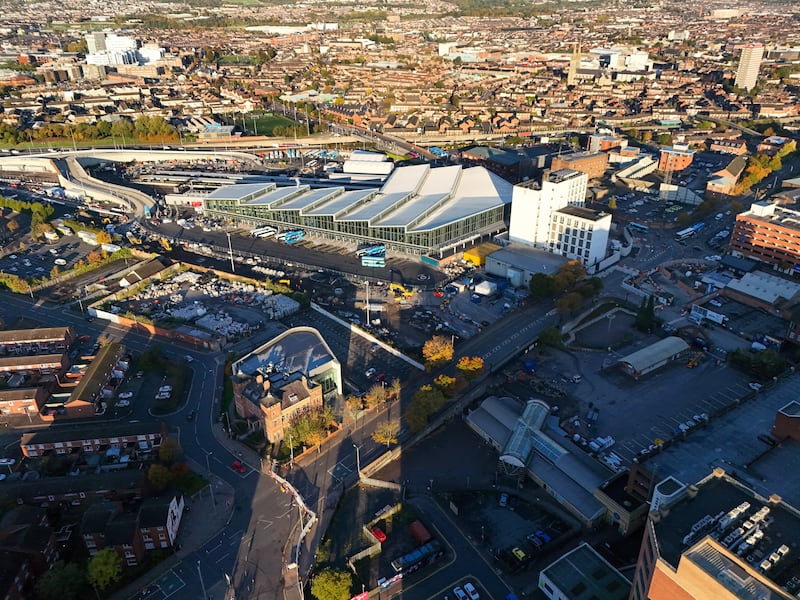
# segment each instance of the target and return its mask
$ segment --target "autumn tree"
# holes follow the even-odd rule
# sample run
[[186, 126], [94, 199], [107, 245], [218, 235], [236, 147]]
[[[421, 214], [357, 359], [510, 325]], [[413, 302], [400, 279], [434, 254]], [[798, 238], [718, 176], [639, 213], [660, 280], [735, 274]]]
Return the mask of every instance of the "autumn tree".
[[545, 347], [561, 348], [563, 345], [563, 336], [560, 330], [555, 327], [551, 327], [544, 329], [540, 332], [538, 340], [540, 346]]
[[106, 231], [99, 231], [96, 235], [96, 240], [98, 244], [106, 244], [111, 243], [112, 239], [110, 233]]
[[484, 365], [484, 360], [479, 356], [464, 356], [459, 359], [456, 367], [463, 377], [468, 381], [474, 380], [482, 373]]
[[171, 437], [165, 437], [162, 441], [161, 445], [159, 446], [158, 453], [159, 460], [166, 463], [169, 463], [177, 459], [182, 450], [178, 441]]
[[348, 411], [353, 419], [355, 419], [359, 411], [363, 410], [364, 403], [363, 399], [359, 397], [354, 395], [350, 395], [345, 401], [346, 406]]
[[560, 267], [558, 271], [554, 276], [554, 287], [556, 292], [559, 293], [570, 290], [577, 282], [585, 277], [586, 273], [585, 269], [581, 262], [576, 260], [571, 260]]
[[426, 368], [431, 369], [442, 365], [452, 360], [454, 351], [451, 339], [444, 336], [437, 335], [425, 342], [422, 351], [423, 356], [426, 362]]
[[371, 436], [375, 442], [386, 445], [387, 449], [393, 444], [397, 443], [398, 439], [399, 427], [396, 423], [388, 422], [379, 424]]
[[387, 389], [388, 393], [389, 399], [394, 400], [400, 400], [402, 391], [402, 385], [399, 378], [394, 378]]
[[533, 300], [539, 300], [552, 297], [555, 291], [555, 282], [553, 276], [542, 273], [534, 273], [529, 282], [529, 287], [530, 295]]
[[366, 395], [365, 399], [367, 407], [371, 409], [385, 402], [388, 396], [387, 392], [384, 386], [380, 384], [377, 384], [372, 386]]
[[559, 314], [565, 315], [571, 314], [580, 309], [584, 301], [582, 295], [576, 292], [573, 292], [568, 294], [556, 301], [556, 309]]
[[120, 579], [122, 571], [122, 562], [120, 557], [114, 550], [107, 548], [103, 548], [96, 553], [89, 561], [88, 566], [88, 578], [90, 583], [98, 589], [103, 590]]
[[447, 397], [452, 397], [456, 391], [457, 383], [457, 378], [449, 376], [445, 374], [439, 374], [434, 380], [434, 385]]

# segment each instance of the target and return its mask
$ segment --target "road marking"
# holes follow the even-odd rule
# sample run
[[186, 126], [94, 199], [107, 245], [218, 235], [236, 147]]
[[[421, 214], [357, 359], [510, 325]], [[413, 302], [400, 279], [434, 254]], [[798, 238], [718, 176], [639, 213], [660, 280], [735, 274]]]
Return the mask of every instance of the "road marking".
[[218, 559], [215, 562], [218, 564], [230, 555], [230, 553], [226, 553], [223, 555]]
[[265, 524], [263, 525], [264, 531], [273, 525], [273, 521], [261, 518], [259, 518], [257, 522]]

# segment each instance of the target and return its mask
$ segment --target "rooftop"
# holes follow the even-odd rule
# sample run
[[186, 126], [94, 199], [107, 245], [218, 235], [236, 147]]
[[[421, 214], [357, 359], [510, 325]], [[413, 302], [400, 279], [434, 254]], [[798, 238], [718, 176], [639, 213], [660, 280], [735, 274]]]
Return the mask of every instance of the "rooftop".
[[735, 469], [737, 478], [765, 497], [777, 492], [787, 503], [800, 507], [800, 479], [785, 476], [794, 469], [800, 456], [800, 442], [785, 441], [770, 449], [756, 436], [771, 432], [776, 413], [783, 407], [800, 397], [800, 377], [794, 375], [770, 389], [761, 390], [756, 401], [744, 402], [734, 409], [710, 421], [703, 430], [699, 428], [688, 433], [685, 439], [648, 458], [643, 464], [647, 469], [659, 473], [663, 478], [670, 474], [683, 483], [690, 484], [703, 479], [714, 468], [719, 466], [727, 470]]
[[127, 423], [106, 423], [102, 425], [47, 429], [23, 433], [21, 437], [20, 446], [28, 446], [34, 444], [45, 444], [72, 441], [80, 441], [86, 439], [106, 439], [120, 437], [127, 437], [152, 434], [161, 434], [163, 426], [162, 422], [151, 422]]
[[521, 244], [512, 243], [490, 254], [488, 258], [524, 271], [531, 273], [537, 273], [554, 274], [568, 260], [564, 257], [540, 250]]
[[571, 600], [623, 600], [627, 599], [632, 585], [618, 570], [613, 567], [592, 548], [585, 542], [578, 547], [562, 556], [542, 571], [542, 576], [547, 578]]
[[568, 205], [556, 211], [558, 213], [569, 215], [589, 220], [596, 221], [607, 218], [610, 218], [610, 214], [602, 211], [598, 211], [583, 207]]
[[[709, 476], [697, 485], [695, 497], [688, 496], [669, 507], [669, 512], [654, 523], [660, 557], [675, 568], [684, 552], [688, 552], [688, 558], [710, 573], [731, 568], [736, 564], [721, 549], [726, 549], [734, 555], [739, 555], [744, 563], [756, 568], [761, 561], [758, 557], [745, 561], [745, 555], [768, 557], [783, 544], [791, 544], [800, 538], [800, 516], [796, 509], [770, 498], [758, 495], [721, 471]], [[742, 544], [758, 531], [763, 532], [759, 540], [753, 540], [747, 547]], [[775, 569], [787, 578], [791, 576], [785, 569]], [[739, 567], [743, 580], [747, 580], [747, 574]], [[718, 544], [708, 544], [707, 536]], [[711, 560], [709, 552], [721, 560]], [[741, 526], [743, 532], [736, 533]], [[751, 596], [738, 596], [746, 599]]]
[[1, 331], [0, 332], [0, 344], [23, 343], [62, 341], [71, 333], [71, 327], [54, 327], [52, 328], [41, 328]]
[[257, 371], [275, 369], [281, 372], [288, 373], [300, 372], [310, 377], [314, 371], [337, 359], [317, 330], [309, 327], [297, 327], [283, 333], [260, 347], [234, 365], [234, 373], [241, 372], [250, 376], [255, 375]]
[[112, 370], [123, 353], [124, 347], [118, 343], [109, 343], [101, 347], [95, 358], [92, 361], [86, 373], [74, 389], [70, 397], [70, 401], [81, 400], [88, 402], [92, 402], [99, 394], [100, 387], [102, 386], [109, 380]]

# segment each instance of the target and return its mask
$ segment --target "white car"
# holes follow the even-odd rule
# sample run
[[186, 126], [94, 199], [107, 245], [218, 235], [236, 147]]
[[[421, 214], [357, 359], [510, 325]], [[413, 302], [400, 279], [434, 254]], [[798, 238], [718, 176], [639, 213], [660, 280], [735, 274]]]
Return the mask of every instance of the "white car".
[[471, 582], [468, 582], [464, 585], [464, 589], [468, 595], [471, 600], [479, 600], [480, 596], [475, 587]]
[[748, 385], [750, 389], [755, 390], [753, 391], [758, 391], [763, 387], [762, 384], [755, 382], [750, 382]]
[[193, 362], [194, 358], [190, 355], [186, 354], [188, 355], [185, 355], [185, 360], [190, 363]]
[[16, 462], [17, 461], [13, 458], [0, 458], [0, 465], [5, 466], [13, 466]]
[[164, 385], [164, 386], [159, 387], [159, 393], [168, 393], [172, 391], [172, 386], [168, 385]]
[[168, 392], [159, 392], [155, 397], [156, 400], [165, 400], [170, 398], [171, 394]]
[[130, 406], [130, 401], [128, 400], [118, 400], [116, 404], [117, 407], [126, 407]]
[[708, 255], [710, 256], [706, 256], [704, 259], [708, 261], [720, 261], [722, 257], [719, 255]]
[[365, 373], [366, 378], [368, 379], [372, 378], [375, 374], [376, 373], [376, 369], [374, 368], [369, 368]]
[[119, 399], [129, 399], [133, 397], [133, 392], [127, 391], [129, 392], [123, 392], [118, 395]]

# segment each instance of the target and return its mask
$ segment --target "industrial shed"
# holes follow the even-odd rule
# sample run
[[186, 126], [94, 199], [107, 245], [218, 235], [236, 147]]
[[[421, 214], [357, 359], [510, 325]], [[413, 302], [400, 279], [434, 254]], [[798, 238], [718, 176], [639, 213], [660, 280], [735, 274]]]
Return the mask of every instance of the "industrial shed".
[[679, 358], [689, 349], [689, 345], [681, 338], [674, 336], [670, 336], [621, 359], [620, 363], [623, 371], [636, 379], [661, 367], [671, 361]]

